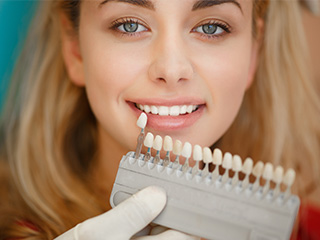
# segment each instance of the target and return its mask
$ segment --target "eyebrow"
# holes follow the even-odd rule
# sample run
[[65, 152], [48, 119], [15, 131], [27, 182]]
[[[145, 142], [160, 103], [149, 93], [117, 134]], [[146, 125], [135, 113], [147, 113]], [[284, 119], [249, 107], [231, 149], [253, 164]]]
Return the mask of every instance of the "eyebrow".
[[127, 3], [138, 6], [152, 10], [155, 10], [155, 6], [154, 5], [151, 1], [147, 0], [105, 0], [99, 4], [99, 7], [103, 6], [102, 5], [112, 1], [118, 2], [122, 2]]
[[[231, 3], [236, 5], [241, 11], [243, 13], [240, 3], [235, 0], [197, 0], [199, 1], [195, 2], [192, 8], [192, 11], [194, 11], [206, 8], [213, 6], [222, 4], [227, 3]], [[104, 0], [99, 4], [99, 8], [100, 7], [105, 4], [112, 1], [118, 2], [122, 2], [127, 3], [145, 8], [152, 10], [155, 10], [155, 7], [153, 3], [149, 0]]]
[[236, 5], [241, 11], [243, 14], [242, 8], [240, 4], [240, 3], [235, 0], [199, 0], [193, 5], [192, 10], [193, 11], [195, 11], [201, 9], [207, 8], [213, 6], [222, 4], [227, 3], [231, 3]]

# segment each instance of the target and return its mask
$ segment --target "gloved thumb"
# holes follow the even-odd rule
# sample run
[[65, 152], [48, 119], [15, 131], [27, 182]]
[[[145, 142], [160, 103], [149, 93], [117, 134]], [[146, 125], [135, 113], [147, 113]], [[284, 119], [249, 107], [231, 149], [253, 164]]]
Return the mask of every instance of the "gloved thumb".
[[161, 188], [153, 186], [150, 186], [138, 192], [108, 212], [97, 217], [87, 220], [79, 225], [77, 227], [79, 239], [104, 239], [109, 236], [113, 239], [128, 239], [148, 225], [163, 209], [166, 203], [166, 192]]

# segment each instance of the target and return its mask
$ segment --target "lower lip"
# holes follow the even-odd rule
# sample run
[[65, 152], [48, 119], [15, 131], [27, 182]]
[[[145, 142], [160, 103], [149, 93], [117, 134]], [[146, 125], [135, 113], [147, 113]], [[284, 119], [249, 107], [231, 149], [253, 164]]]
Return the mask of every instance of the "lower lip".
[[[191, 113], [177, 116], [163, 116], [146, 113], [148, 117], [147, 126], [148, 127], [158, 131], [179, 130], [189, 127], [195, 123], [202, 115], [205, 107], [205, 105], [200, 105], [197, 110]], [[138, 117], [143, 111], [135, 107], [135, 104], [131, 102], [128, 102], [129, 106], [131, 107]]]

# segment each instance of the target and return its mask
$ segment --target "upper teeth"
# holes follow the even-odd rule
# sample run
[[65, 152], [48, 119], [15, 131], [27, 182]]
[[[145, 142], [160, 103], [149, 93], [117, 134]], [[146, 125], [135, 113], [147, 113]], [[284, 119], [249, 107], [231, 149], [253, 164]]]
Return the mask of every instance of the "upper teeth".
[[137, 108], [147, 113], [157, 114], [161, 116], [177, 116], [181, 114], [191, 113], [197, 109], [198, 107], [198, 105], [178, 105], [167, 107], [169, 106], [155, 106], [136, 104]]

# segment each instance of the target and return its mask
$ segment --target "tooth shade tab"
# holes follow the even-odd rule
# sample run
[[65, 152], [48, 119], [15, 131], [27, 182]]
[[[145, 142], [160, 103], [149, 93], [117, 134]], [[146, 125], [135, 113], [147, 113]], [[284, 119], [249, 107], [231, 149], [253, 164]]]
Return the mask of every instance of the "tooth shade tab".
[[173, 147], [173, 151], [172, 149], [173, 154], [177, 155], [181, 155], [182, 149], [182, 142], [178, 140], [175, 140]]
[[160, 151], [162, 147], [162, 137], [158, 135], [155, 137], [155, 139], [153, 144], [153, 148], [158, 151]]
[[215, 148], [213, 152], [213, 161], [212, 159], [213, 164], [217, 165], [221, 165], [222, 163], [222, 157], [223, 155], [221, 150], [217, 148]]
[[201, 161], [203, 158], [202, 149], [200, 145], [195, 145], [193, 151], [193, 160], [196, 161]]
[[224, 155], [222, 165], [223, 168], [227, 169], [231, 169], [232, 167], [232, 162], [233, 158], [231, 153], [227, 152]]
[[241, 171], [247, 175], [251, 174], [253, 166], [253, 161], [252, 159], [248, 157], [249, 158], [246, 158], [242, 167], [242, 170]]
[[181, 154], [182, 156], [186, 158], [190, 158], [191, 156], [192, 149], [192, 145], [188, 142], [186, 142], [183, 147]]
[[163, 149], [166, 151], [172, 151], [173, 147], [173, 142], [171, 137], [169, 136], [165, 136], [164, 140]]
[[139, 117], [137, 121], [137, 126], [142, 129], [144, 129], [147, 123], [147, 115], [143, 112], [142, 112]]
[[144, 140], [144, 145], [149, 148], [152, 148], [154, 140], [154, 137], [152, 133], [148, 132]]
[[272, 179], [276, 184], [280, 184], [282, 182], [284, 170], [283, 167], [279, 166], [278, 165], [275, 169], [273, 176], [273, 179]]
[[203, 162], [207, 164], [212, 162], [213, 159], [211, 149], [208, 147], [204, 147], [203, 150]]
[[239, 155], [235, 155], [233, 156], [232, 169], [233, 171], [237, 172], [241, 171], [242, 167], [242, 161], [240, 156]]
[[264, 163], [262, 161], [258, 161], [260, 162], [257, 162], [253, 168], [252, 173], [255, 177], [260, 177], [262, 175], [263, 171]]
[[294, 170], [292, 169], [288, 169], [285, 174], [285, 175], [283, 179], [283, 183], [288, 186], [291, 186], [294, 182], [296, 174]]
[[270, 163], [266, 163], [264, 167], [263, 173], [262, 177], [267, 180], [271, 180], [273, 177], [273, 165]]

